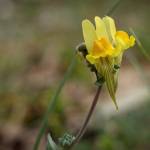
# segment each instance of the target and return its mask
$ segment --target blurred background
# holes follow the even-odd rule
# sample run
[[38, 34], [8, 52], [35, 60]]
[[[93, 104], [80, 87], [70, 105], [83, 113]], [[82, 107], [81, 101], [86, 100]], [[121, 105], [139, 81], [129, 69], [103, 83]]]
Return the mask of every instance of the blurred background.
[[[32, 149], [34, 143], [40, 127], [42, 118], [47, 108], [49, 102], [54, 94], [74, 55], [76, 45], [83, 41], [81, 23], [83, 19], [87, 18], [91, 20], [97, 15], [103, 17], [114, 4], [115, 0], [88, 0], [84, 1], [80, 0], [72, 1], [74, 0], [0, 0], [0, 150], [28, 150]], [[119, 5], [114, 11], [112, 15], [116, 21], [116, 26], [120, 29], [128, 30], [131, 26], [138, 36], [145, 50], [141, 51], [137, 45], [133, 48], [126, 52], [120, 72], [117, 99], [119, 107], [119, 111], [117, 113], [105, 87], [103, 90], [87, 131], [83, 138], [82, 142], [78, 145], [77, 150], [146, 150], [150, 149], [150, 98], [149, 91], [150, 69], [150, 59], [148, 60], [150, 52], [150, 45], [149, 41], [150, 37], [150, 22], [149, 18], [150, 12], [150, 0], [122, 0]], [[90, 106], [96, 90], [95, 82], [95, 78], [79, 57], [76, 57], [76, 64], [71, 75], [60, 94], [58, 102], [54, 112], [49, 115], [49, 124], [46, 132], [50, 132], [55, 141], [66, 132], [74, 134], [78, 131]], [[40, 150], [44, 150], [46, 143], [46, 133], [40, 146]]]

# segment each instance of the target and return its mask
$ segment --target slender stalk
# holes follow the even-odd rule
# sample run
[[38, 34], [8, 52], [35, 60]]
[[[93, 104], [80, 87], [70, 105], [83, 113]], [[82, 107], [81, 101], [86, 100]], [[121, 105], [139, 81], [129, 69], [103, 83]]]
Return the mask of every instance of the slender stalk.
[[109, 8], [109, 9], [106, 13], [106, 15], [111, 16], [117, 8], [121, 2], [123, 0], [116, 0], [113, 5], [113, 6]]
[[35, 143], [33, 147], [33, 150], [37, 150], [40, 143], [42, 137], [44, 133], [47, 126], [48, 118], [49, 115], [55, 107], [56, 103], [57, 103], [59, 94], [61, 91], [67, 79], [68, 79], [72, 72], [76, 62], [75, 59], [75, 58], [74, 56], [71, 62], [69, 67], [68, 68], [68, 69], [65, 74], [64, 77], [58, 87], [54, 96], [48, 105], [47, 113], [46, 111], [44, 118], [43, 116], [42, 124], [36, 139]]
[[96, 94], [93, 100], [92, 104], [88, 113], [82, 126], [78, 133], [77, 132], [76, 138], [73, 143], [70, 147], [69, 149], [71, 150], [79, 141], [81, 139], [85, 132], [87, 128], [87, 126], [89, 122], [94, 110], [98, 100], [102, 87], [103, 86], [99, 86], [97, 90]]
[[129, 30], [134, 36], [136, 40], [137, 46], [138, 44], [139, 49], [146, 58], [150, 61], [150, 56], [148, 52], [144, 47], [140, 40], [135, 32], [132, 28], [129, 28]]

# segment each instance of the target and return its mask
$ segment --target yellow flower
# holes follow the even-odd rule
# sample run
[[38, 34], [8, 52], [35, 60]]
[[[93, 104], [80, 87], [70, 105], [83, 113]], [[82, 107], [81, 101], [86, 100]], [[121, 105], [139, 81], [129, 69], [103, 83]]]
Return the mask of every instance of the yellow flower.
[[89, 54], [87, 55], [87, 59], [90, 63], [94, 64], [93, 60], [97, 60], [96, 59], [101, 57], [105, 57], [109, 56], [110, 57], [114, 57], [119, 56], [121, 52], [122, 52], [126, 49], [133, 46], [135, 42], [135, 38], [132, 36], [129, 37], [129, 36], [126, 32], [122, 31], [116, 31], [116, 29], [114, 21], [112, 18], [107, 16], [103, 18], [102, 19], [96, 16], [95, 18], [96, 30], [94, 26], [89, 20], [85, 20], [82, 22], [83, 34], [86, 46]]
[[135, 39], [133, 35], [129, 36], [126, 32], [122, 31], [116, 31], [115, 23], [113, 19], [112, 18], [107, 16], [101, 19], [101, 18], [96, 16], [95, 19], [95, 28], [94, 25], [88, 20], [83, 20], [82, 25], [83, 31], [83, 35], [85, 43], [88, 53], [86, 56], [87, 61], [95, 66], [99, 74], [103, 76], [106, 82], [107, 87], [110, 94], [117, 108], [118, 108], [116, 101], [115, 95], [117, 87], [118, 71], [113, 71], [115, 70], [115, 66], [120, 66], [122, 58], [123, 51], [131, 47], [135, 44]]

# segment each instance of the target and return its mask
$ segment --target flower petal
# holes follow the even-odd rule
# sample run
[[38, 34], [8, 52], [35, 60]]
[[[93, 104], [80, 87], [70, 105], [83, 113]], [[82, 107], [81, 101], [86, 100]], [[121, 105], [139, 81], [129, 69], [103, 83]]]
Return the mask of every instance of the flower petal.
[[94, 41], [95, 39], [96, 41], [97, 37], [94, 26], [90, 21], [86, 19], [87, 20], [83, 20], [82, 23], [83, 35], [87, 50], [90, 51], [92, 50]]
[[106, 27], [107, 33], [109, 37], [110, 42], [114, 42], [115, 44], [115, 39], [116, 29], [114, 20], [110, 17], [107, 16], [103, 18], [104, 23]]
[[132, 34], [130, 37], [130, 45], [131, 47], [134, 46], [135, 42], [135, 38]]
[[122, 31], [117, 31], [115, 36], [116, 38], [116, 42], [117, 46], [120, 46], [122, 50], [128, 49], [128, 48], [133, 46], [135, 44], [135, 40], [134, 36], [131, 35], [129, 38], [129, 36], [126, 32]]
[[99, 39], [103, 37], [104, 38], [110, 39], [108, 37], [108, 36], [105, 25], [103, 21], [100, 17], [96, 16], [95, 18], [96, 32], [97, 35]]
[[92, 55], [88, 54], [87, 56], [86, 54], [86, 58], [91, 64], [95, 64], [95, 62], [96, 62], [94, 57]]

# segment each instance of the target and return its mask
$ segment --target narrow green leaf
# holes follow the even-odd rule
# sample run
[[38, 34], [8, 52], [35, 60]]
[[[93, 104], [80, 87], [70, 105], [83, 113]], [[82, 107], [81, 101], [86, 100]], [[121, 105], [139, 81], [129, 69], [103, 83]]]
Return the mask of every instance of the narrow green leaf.
[[51, 100], [50, 101], [48, 105], [48, 109], [44, 116], [42, 121], [42, 125], [40, 129], [34, 145], [33, 150], [37, 150], [40, 143], [42, 137], [44, 133], [47, 126], [48, 118], [48, 117], [50, 113], [51, 112], [52, 112], [55, 107], [57, 102], [58, 102], [58, 98], [59, 94], [61, 91], [65, 83], [71, 74], [73, 70], [73, 67], [74, 69], [76, 63], [75, 58], [75, 56], [73, 56], [73, 58], [68, 68], [68, 69], [65, 74], [64, 77], [60, 83], [57, 89], [55, 94]]
[[143, 46], [138, 37], [134, 30], [131, 28], [129, 28], [130, 31], [134, 36], [136, 40], [136, 42], [140, 50], [145, 57], [150, 61], [150, 56], [146, 50]]
[[47, 141], [48, 139], [47, 146], [47, 150], [58, 150], [57, 146], [53, 140], [50, 134], [48, 134]]
[[109, 16], [113, 14], [113, 13], [119, 5], [121, 1], [122, 0], [116, 0], [112, 7], [110, 8], [109, 9], [106, 14], [107, 15]]

